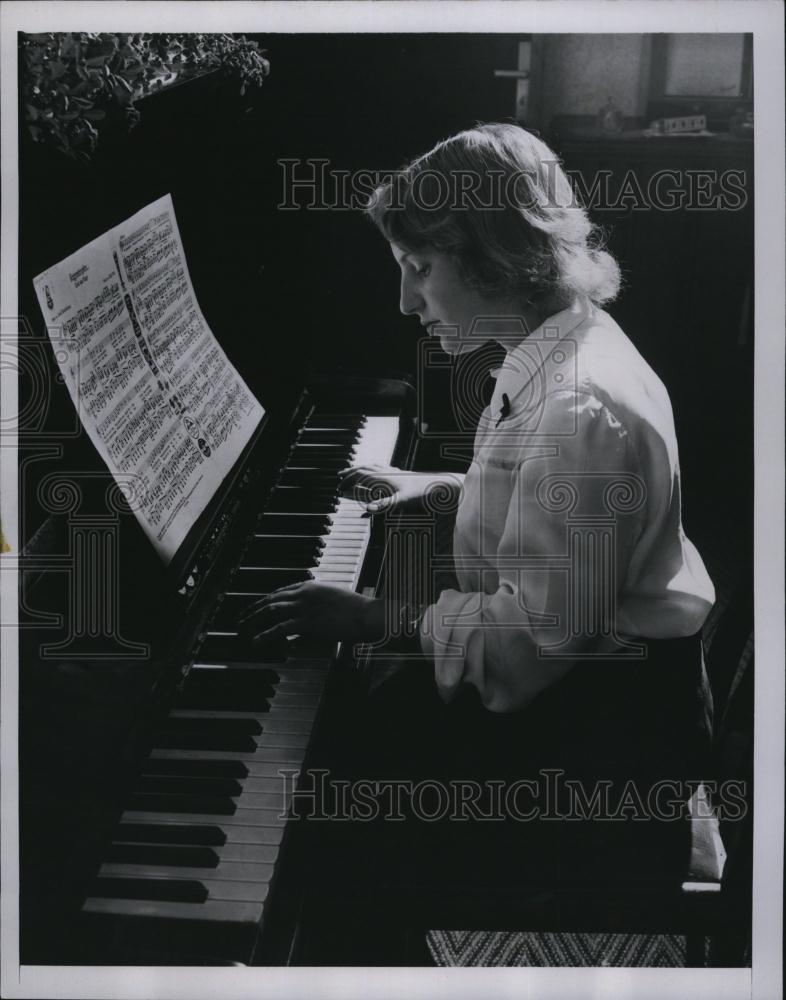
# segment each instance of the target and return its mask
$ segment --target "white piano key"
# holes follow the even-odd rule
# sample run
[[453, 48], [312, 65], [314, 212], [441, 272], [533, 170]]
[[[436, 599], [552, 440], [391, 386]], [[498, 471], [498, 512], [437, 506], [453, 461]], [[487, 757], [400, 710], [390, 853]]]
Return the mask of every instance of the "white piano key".
[[360, 438], [355, 450], [355, 457], [354, 464], [360, 465], [375, 464], [390, 464], [395, 450], [400, 428], [398, 416], [369, 416], [360, 432]]
[[[173, 713], [174, 718], [215, 719], [256, 718], [264, 731], [255, 737], [257, 750], [246, 752], [192, 749], [154, 748], [150, 760], [188, 761], [187, 777], [200, 779], [193, 762], [230, 761], [244, 763], [248, 777], [235, 779], [242, 791], [232, 798], [237, 806], [234, 815], [127, 810], [115, 832], [115, 842], [133, 844], [138, 840], [123, 841], [123, 824], [143, 824], [152, 827], [182, 828], [187, 842], [189, 827], [212, 827], [224, 832], [226, 843], [213, 848], [220, 860], [214, 869], [106, 861], [100, 873], [108, 879], [195, 880], [205, 887], [209, 897], [203, 902], [90, 898], [85, 905], [86, 912], [177, 920], [212, 921], [237, 925], [261, 923], [270, 879], [277, 863], [279, 846], [288, 820], [285, 811], [293, 786], [290, 774], [301, 770], [330, 660], [293, 659], [286, 665], [268, 664], [278, 674], [268, 713], [238, 712], [196, 712], [184, 710]], [[371, 535], [371, 521], [364, 502], [340, 497], [334, 511], [327, 516], [328, 529], [317, 537], [324, 543], [312, 578], [355, 591]], [[358, 420], [347, 415], [346, 429], [358, 427], [357, 442], [346, 445], [347, 465], [390, 464], [400, 431], [398, 417], [369, 417]], [[323, 472], [331, 467], [330, 457], [342, 451], [335, 443], [301, 440], [305, 448], [287, 466], [311, 469], [310, 456], [326, 455]], [[339, 415], [314, 419], [311, 429], [342, 433], [342, 419]], [[261, 663], [197, 664], [196, 669], [260, 669]], [[288, 512], [289, 524], [315, 518], [312, 511]]]
[[288, 820], [280, 808], [256, 808], [246, 809], [241, 807], [233, 814], [190, 813], [162, 812], [142, 810], [127, 810], [121, 817], [122, 823], [144, 823], [148, 824], [177, 823], [181, 825], [207, 825], [223, 829], [236, 826], [245, 827], [260, 827], [283, 830]]
[[226, 924], [243, 924], [256, 925], [261, 921], [264, 908], [264, 901], [244, 902], [209, 899], [202, 903], [192, 903], [92, 897], [86, 900], [83, 909], [88, 913], [139, 918], [144, 917], [155, 919], [210, 921]]
[[[281, 776], [282, 771], [290, 772], [299, 769], [299, 763], [283, 762], [279, 760], [270, 760], [247, 756], [242, 762], [248, 770], [249, 776], [268, 777], [278, 780]], [[184, 760], [188, 761], [201, 760], [207, 761], [214, 760], [238, 760], [237, 755], [228, 756], [226, 752], [218, 751], [185, 751], [168, 748], [158, 748], [151, 753], [151, 759], [173, 761]]]
[[328, 569], [318, 570], [315, 576], [316, 581], [322, 583], [343, 583], [350, 584], [357, 579], [358, 571], [356, 570], [349, 572], [340, 572]]
[[106, 862], [99, 867], [99, 876], [116, 877], [149, 878], [192, 879], [206, 883], [229, 881], [229, 882], [268, 883], [272, 877], [274, 869], [273, 865], [254, 861], [224, 862], [213, 868], [172, 865], [160, 865], [144, 863]]

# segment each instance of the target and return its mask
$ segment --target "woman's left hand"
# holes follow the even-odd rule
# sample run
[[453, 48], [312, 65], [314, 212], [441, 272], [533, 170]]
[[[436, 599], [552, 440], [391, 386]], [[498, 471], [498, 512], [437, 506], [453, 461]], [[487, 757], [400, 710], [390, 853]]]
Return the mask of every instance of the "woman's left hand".
[[335, 586], [308, 581], [279, 589], [264, 597], [250, 607], [238, 621], [239, 630], [252, 639], [268, 640], [292, 635], [335, 640], [372, 640], [378, 638], [380, 623], [384, 618], [380, 601]]

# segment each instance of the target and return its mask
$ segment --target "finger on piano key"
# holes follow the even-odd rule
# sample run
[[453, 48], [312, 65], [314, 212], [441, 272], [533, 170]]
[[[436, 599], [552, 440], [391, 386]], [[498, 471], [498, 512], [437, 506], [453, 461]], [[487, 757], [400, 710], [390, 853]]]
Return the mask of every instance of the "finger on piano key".
[[[265, 593], [252, 594], [251, 592], [231, 592], [225, 596], [232, 599], [234, 603], [234, 608], [238, 613], [237, 623], [241, 624], [269, 606], [276, 605], [282, 609], [296, 605], [313, 583], [313, 579], [281, 587]], [[239, 603], [244, 599], [248, 602], [245, 606], [241, 608]]]
[[248, 565], [241, 565], [237, 570], [232, 580], [231, 588], [233, 592], [245, 593], [268, 594], [286, 587], [313, 579], [313, 573], [307, 569], [295, 567], [272, 567]]
[[[101, 871], [105, 888], [135, 889], [139, 899], [94, 895], [85, 911], [138, 918], [147, 916], [186, 924], [189, 942], [214, 922], [254, 938], [265, 911], [264, 899], [257, 900], [254, 886], [268, 888], [263, 879], [272, 875], [287, 820], [283, 789], [294, 785], [278, 772], [302, 769], [327, 670], [337, 644], [298, 638], [284, 647], [272, 668], [265, 663], [268, 651], [252, 650], [241, 640], [235, 619], [239, 608], [279, 588], [309, 579], [333, 582], [355, 590], [370, 536], [364, 505], [338, 496], [339, 471], [355, 465], [390, 462], [398, 432], [398, 419], [313, 413], [302, 430], [248, 542], [245, 556], [214, 616], [188, 676], [142, 770], [134, 805], [123, 813]], [[156, 896], [185, 892], [208, 894], [198, 903]]]

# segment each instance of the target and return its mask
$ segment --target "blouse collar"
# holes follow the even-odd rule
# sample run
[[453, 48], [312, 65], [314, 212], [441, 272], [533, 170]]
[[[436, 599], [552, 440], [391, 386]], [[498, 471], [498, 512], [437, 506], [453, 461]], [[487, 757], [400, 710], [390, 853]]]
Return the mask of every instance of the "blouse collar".
[[579, 296], [565, 309], [549, 317], [518, 344], [508, 349], [500, 367], [490, 373], [497, 379], [490, 404], [488, 417], [494, 427], [504, 408], [506, 420], [533, 405], [532, 393], [541, 394], [563, 387], [567, 389], [575, 385], [575, 348], [573, 344], [562, 344], [559, 350], [554, 350], [570, 333], [591, 316], [595, 308], [587, 297]]

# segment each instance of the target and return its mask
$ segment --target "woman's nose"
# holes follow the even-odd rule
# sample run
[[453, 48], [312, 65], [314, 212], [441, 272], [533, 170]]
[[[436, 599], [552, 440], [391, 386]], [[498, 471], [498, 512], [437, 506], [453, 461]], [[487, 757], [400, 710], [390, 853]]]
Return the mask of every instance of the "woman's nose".
[[400, 311], [405, 315], [410, 315], [418, 313], [422, 304], [422, 298], [413, 288], [410, 278], [406, 274], [402, 274], [400, 292]]

